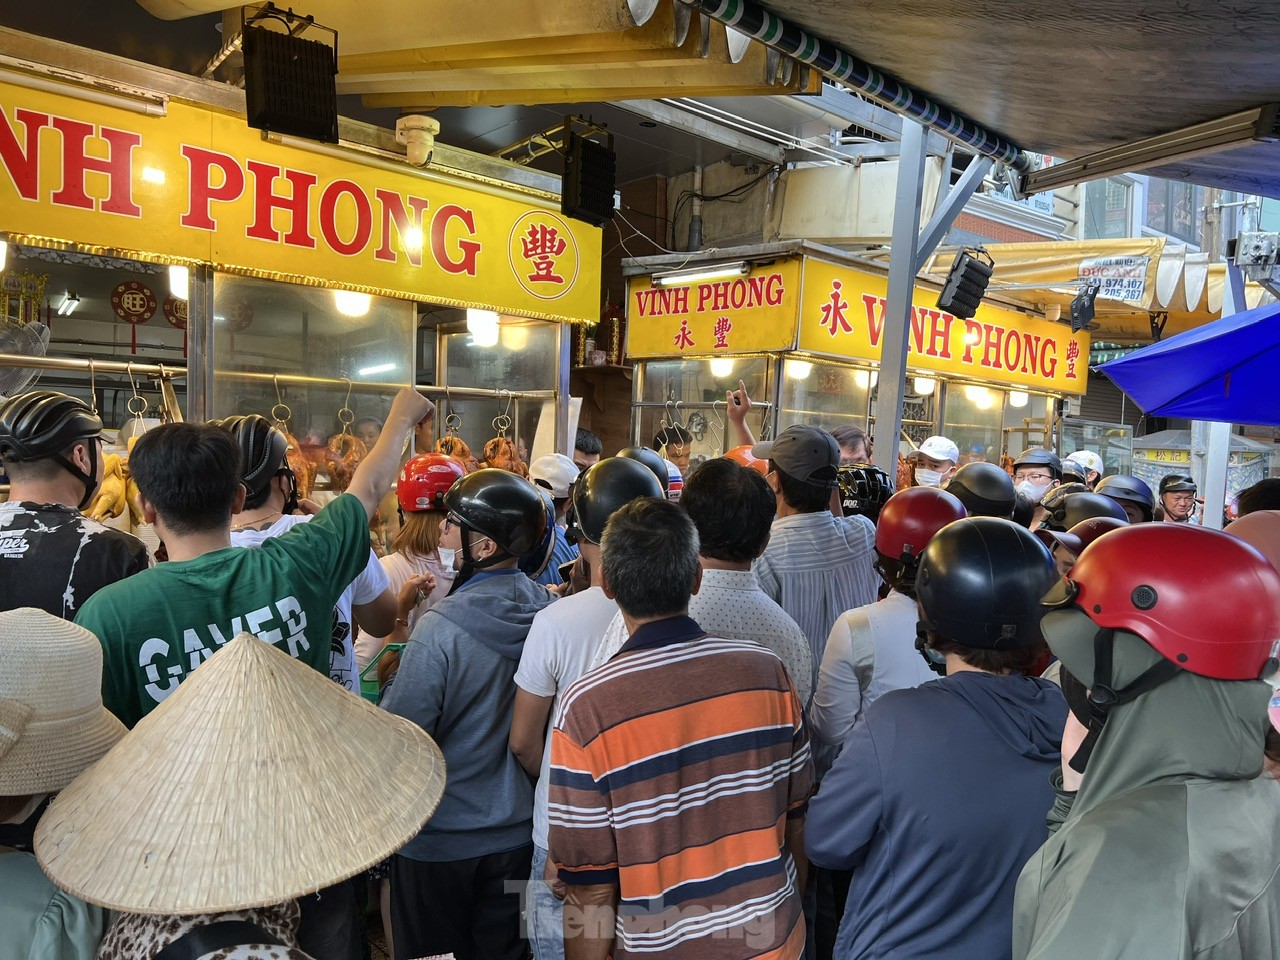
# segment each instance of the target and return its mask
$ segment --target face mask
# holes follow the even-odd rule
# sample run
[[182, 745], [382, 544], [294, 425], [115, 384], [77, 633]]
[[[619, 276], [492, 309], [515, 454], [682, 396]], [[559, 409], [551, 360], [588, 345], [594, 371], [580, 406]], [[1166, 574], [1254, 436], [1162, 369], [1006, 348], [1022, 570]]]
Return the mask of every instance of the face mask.
[[1015, 488], [1017, 492], [1023, 495], [1034, 502], [1039, 503], [1050, 488], [1048, 483], [1041, 485], [1036, 484], [1029, 480], [1025, 480], [1018, 483]]
[[456, 565], [458, 550], [442, 547], [438, 547], [438, 553], [443, 567], [447, 570], [453, 570], [458, 569]]
[[920, 486], [933, 487], [938, 487], [943, 476], [942, 472], [928, 469], [918, 468], [915, 472], [915, 479]]

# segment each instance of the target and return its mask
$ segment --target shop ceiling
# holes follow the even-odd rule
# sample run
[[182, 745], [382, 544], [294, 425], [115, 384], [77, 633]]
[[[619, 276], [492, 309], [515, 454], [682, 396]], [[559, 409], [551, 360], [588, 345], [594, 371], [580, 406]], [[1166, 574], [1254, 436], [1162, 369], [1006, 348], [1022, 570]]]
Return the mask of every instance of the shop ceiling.
[[[1151, 3], [1147, 0], [1021, 0], [1016, 4], [978, 0], [918, 0], [908, 5], [895, 0], [763, 0], [763, 9], [869, 63], [1025, 149], [1078, 162], [1061, 167], [1059, 181], [1080, 181], [1125, 168], [1280, 198], [1280, 133], [1271, 114], [1257, 111], [1280, 100], [1280, 4], [1214, 0]], [[697, 0], [701, 10], [741, 11], [750, 1]], [[1104, 152], [1137, 142], [1147, 149], [1109, 156]], [[1114, 171], [1098, 165], [1107, 161], [1119, 165]]]

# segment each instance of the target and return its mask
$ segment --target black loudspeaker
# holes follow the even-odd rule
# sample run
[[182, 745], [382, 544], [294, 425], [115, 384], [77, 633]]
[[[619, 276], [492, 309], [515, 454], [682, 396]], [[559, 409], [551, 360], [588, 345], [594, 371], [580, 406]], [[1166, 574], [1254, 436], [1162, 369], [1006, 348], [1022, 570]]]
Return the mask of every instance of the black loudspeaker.
[[327, 44], [260, 27], [246, 26], [243, 30], [243, 48], [247, 118], [248, 126], [276, 133], [292, 135], [329, 143], [338, 143], [338, 121], [336, 85], [337, 66], [335, 49]]
[[576, 134], [569, 134], [565, 159], [565, 170], [562, 182], [561, 211], [567, 216], [599, 227], [614, 217], [614, 196], [616, 176], [616, 156], [612, 149]]

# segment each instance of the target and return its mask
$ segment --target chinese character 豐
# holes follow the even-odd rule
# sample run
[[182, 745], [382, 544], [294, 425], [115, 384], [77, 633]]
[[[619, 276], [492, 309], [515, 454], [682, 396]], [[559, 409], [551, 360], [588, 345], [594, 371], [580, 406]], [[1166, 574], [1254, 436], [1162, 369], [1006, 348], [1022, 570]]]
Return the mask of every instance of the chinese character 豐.
[[733, 324], [728, 317], [722, 316], [716, 320], [713, 330], [713, 334], [715, 338], [714, 349], [725, 349], [729, 347], [727, 337], [733, 328]]
[[544, 224], [537, 224], [530, 226], [526, 235], [521, 237], [522, 255], [531, 265], [534, 272], [527, 277], [532, 282], [547, 282], [561, 284], [565, 282], [563, 277], [556, 273], [556, 259], [564, 253], [567, 248], [567, 242], [559, 236], [558, 229]]
[[1073, 337], [1068, 346], [1066, 355], [1067, 363], [1067, 370], [1066, 377], [1073, 379], [1077, 378], [1076, 369], [1076, 364], [1080, 354], [1079, 342]]
[[674, 339], [675, 346], [682, 351], [694, 345], [694, 340], [689, 329], [687, 317], [681, 321], [680, 331], [677, 334]]
[[837, 329], [845, 333], [853, 333], [853, 326], [845, 314], [850, 304], [841, 297], [842, 282], [834, 279], [828, 303], [821, 308], [822, 318], [821, 323], [828, 328], [829, 335], [833, 337], [837, 335]]

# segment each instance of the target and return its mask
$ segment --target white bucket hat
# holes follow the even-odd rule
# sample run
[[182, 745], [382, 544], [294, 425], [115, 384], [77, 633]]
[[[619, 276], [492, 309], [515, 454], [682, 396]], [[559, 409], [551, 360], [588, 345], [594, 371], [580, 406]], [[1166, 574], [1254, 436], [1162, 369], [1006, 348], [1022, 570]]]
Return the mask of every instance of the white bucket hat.
[[579, 469], [572, 459], [560, 454], [550, 454], [538, 458], [529, 466], [529, 478], [536, 485], [551, 492], [552, 498], [563, 499], [570, 495], [570, 490], [579, 473]]
[[170, 914], [220, 913], [282, 902], [331, 886], [379, 862], [418, 833], [439, 802], [445, 783], [444, 759], [434, 741], [416, 724], [381, 710], [336, 685], [325, 676], [247, 633], [238, 636], [206, 661], [96, 765], [53, 801], [35, 831], [36, 858], [59, 887], [89, 902], [129, 913]]
[[0, 613], [0, 796], [25, 796], [59, 791], [104, 755], [126, 734], [123, 724], [102, 706], [102, 647], [90, 631], [36, 608], [20, 608]]

